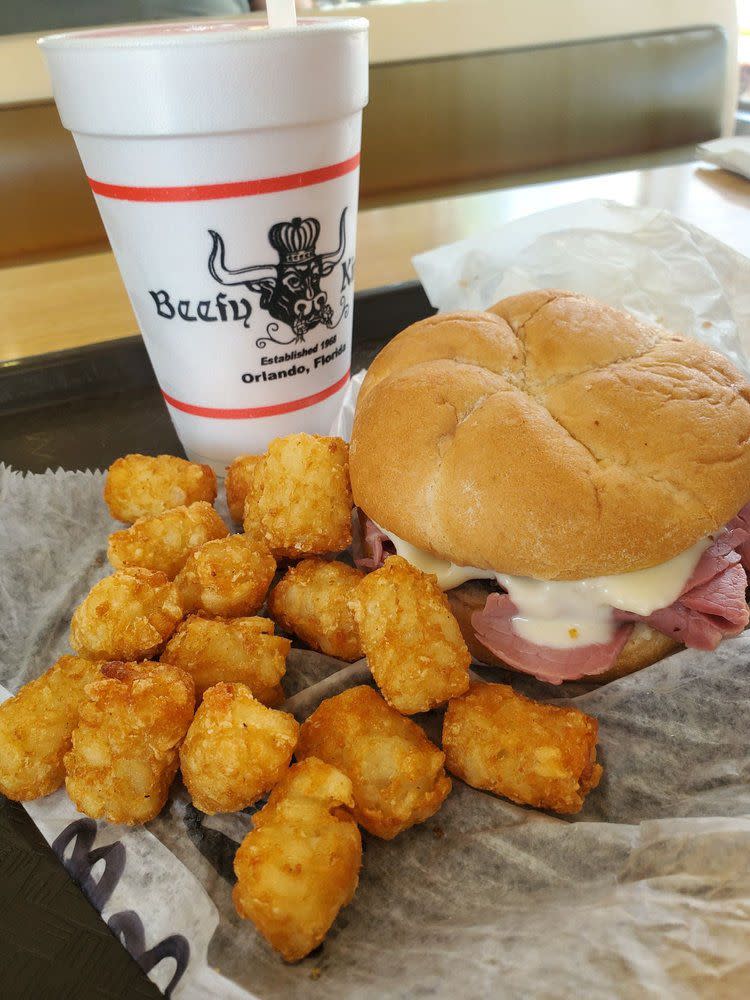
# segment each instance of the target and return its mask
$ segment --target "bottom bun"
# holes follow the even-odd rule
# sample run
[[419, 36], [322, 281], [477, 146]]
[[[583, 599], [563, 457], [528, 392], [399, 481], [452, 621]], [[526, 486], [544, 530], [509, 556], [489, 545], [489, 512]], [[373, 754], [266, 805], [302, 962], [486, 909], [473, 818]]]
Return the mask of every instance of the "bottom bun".
[[[630, 674], [654, 663], [681, 648], [681, 644], [648, 626], [638, 623], [630, 638], [621, 651], [613, 667], [603, 673], [582, 676], [579, 680], [591, 683], [604, 683]], [[478, 640], [471, 622], [471, 615], [484, 607], [489, 591], [487, 585], [471, 581], [450, 591], [446, 594], [472, 657], [479, 662], [488, 665], [521, 672], [496, 656]]]

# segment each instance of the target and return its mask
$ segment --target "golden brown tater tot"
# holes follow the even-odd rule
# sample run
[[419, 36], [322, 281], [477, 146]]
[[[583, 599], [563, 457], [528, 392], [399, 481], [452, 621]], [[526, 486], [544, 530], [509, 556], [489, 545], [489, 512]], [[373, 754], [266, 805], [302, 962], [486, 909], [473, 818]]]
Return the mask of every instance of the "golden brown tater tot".
[[238, 811], [251, 805], [275, 786], [285, 774], [297, 742], [299, 725], [291, 714], [267, 708], [254, 698], [249, 688], [242, 684], [219, 683], [206, 691], [180, 750], [180, 766], [184, 782], [197, 808], [207, 814]]
[[299, 558], [305, 555], [339, 552], [351, 544], [351, 522], [352, 502], [348, 468], [348, 447], [342, 439], [300, 433], [273, 440], [255, 473], [255, 489], [260, 520], [269, 547], [280, 557]]
[[231, 516], [236, 523], [241, 524], [244, 518], [245, 504], [248, 497], [254, 498], [254, 481], [255, 469], [262, 460], [262, 456], [256, 455], [240, 455], [228, 467], [225, 482], [225, 489], [228, 508]]
[[214, 618], [202, 615], [189, 615], [179, 626], [162, 653], [160, 660], [181, 667], [194, 678], [197, 700], [201, 699], [206, 689], [222, 681], [241, 683], [247, 686], [257, 700], [268, 706], [280, 704], [285, 698], [280, 682], [286, 670], [286, 659], [291, 643], [287, 638], [275, 635], [273, 622], [264, 617]]
[[444, 769], [444, 754], [430, 742], [419, 726], [390, 707], [376, 691], [365, 685], [349, 689], [324, 701], [302, 725], [296, 755], [299, 760], [314, 756], [338, 768], [352, 780], [354, 801], [353, 814], [358, 823], [371, 833], [385, 839], [391, 839], [408, 828], [427, 819], [439, 809], [452, 787]]
[[65, 774], [63, 760], [71, 745], [71, 734], [78, 722], [80, 705], [86, 700], [85, 686], [100, 675], [101, 663], [72, 656], [63, 656], [41, 676], [23, 686], [16, 695], [0, 705], [0, 792], [13, 800], [26, 801], [50, 794], [63, 784]]
[[433, 576], [426, 575], [398, 556], [390, 556], [381, 569], [366, 576], [359, 585], [352, 601], [363, 649], [377, 684], [386, 701], [403, 714], [412, 714], [428, 710], [466, 691], [469, 684], [470, 655], [447, 600]]
[[208, 502], [200, 501], [190, 505], [173, 508], [161, 514], [140, 518], [128, 528], [113, 533], [109, 535], [108, 559], [115, 568], [139, 567], [164, 573], [171, 580], [179, 573], [190, 554], [208, 541], [225, 537], [230, 533], [217, 511]]
[[118, 520], [131, 523], [143, 516], [160, 514], [169, 509], [199, 501], [213, 502], [217, 494], [216, 476], [210, 466], [197, 464], [171, 455], [148, 456], [139, 454], [130, 454], [116, 460], [108, 470], [104, 491], [104, 499], [113, 517]]
[[206, 543], [190, 555], [175, 581], [186, 611], [203, 611], [210, 614], [232, 617], [253, 615], [262, 607], [276, 568], [276, 562], [262, 540], [244, 535], [233, 535], [227, 538]]
[[356, 890], [361, 862], [361, 838], [356, 822], [344, 806], [353, 806], [351, 781], [338, 770], [314, 758], [309, 758], [302, 763], [294, 765], [270, 795], [267, 805], [253, 816], [254, 828], [245, 838], [236, 855], [234, 865], [238, 880], [233, 892], [235, 907], [241, 917], [251, 920], [262, 935], [289, 963], [300, 960], [322, 942], [341, 908], [350, 902]]
[[72, 748], [65, 757], [67, 792], [77, 809], [90, 817], [129, 825], [145, 823], [156, 817], [163, 807], [178, 766], [178, 750], [194, 713], [194, 693], [192, 679], [180, 668], [148, 661], [140, 663], [110, 662], [101, 667], [102, 677], [87, 686], [88, 700], [81, 706], [79, 723], [72, 735]]
[[314, 649], [331, 656], [350, 661], [358, 659], [363, 655], [357, 626], [350, 605], [357, 586], [364, 576], [362, 572], [340, 562], [311, 558], [302, 561], [288, 570], [283, 578], [272, 590], [268, 600], [269, 613], [285, 630], [297, 636]]
[[153, 655], [169, 637], [184, 614], [176, 586], [163, 574], [139, 568], [119, 570], [95, 584], [74, 613], [71, 621], [70, 642], [76, 652], [90, 659], [136, 660]]
[[450, 702], [444, 719], [443, 744], [448, 770], [472, 786], [494, 792], [517, 803], [564, 813], [576, 813], [582, 808], [586, 796], [600, 781], [603, 769], [596, 761], [597, 721], [575, 708], [552, 706], [533, 701], [517, 693], [508, 685], [473, 682], [465, 695]]

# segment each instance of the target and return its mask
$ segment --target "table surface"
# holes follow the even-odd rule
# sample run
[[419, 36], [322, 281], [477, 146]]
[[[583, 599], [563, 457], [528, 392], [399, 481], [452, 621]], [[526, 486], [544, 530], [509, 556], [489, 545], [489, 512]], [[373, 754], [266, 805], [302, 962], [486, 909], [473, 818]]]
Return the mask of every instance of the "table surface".
[[[412, 255], [540, 210], [593, 197], [612, 199], [628, 204], [665, 209], [702, 228], [740, 252], [750, 256], [750, 225], [743, 209], [750, 209], [750, 182], [720, 169], [692, 163], [577, 178], [360, 211], [358, 223], [357, 289], [375, 288], [413, 279]], [[0, 332], [0, 362], [122, 337], [137, 332], [137, 326], [111, 252], [98, 252], [47, 262], [0, 268], [0, 313], [4, 318]]]

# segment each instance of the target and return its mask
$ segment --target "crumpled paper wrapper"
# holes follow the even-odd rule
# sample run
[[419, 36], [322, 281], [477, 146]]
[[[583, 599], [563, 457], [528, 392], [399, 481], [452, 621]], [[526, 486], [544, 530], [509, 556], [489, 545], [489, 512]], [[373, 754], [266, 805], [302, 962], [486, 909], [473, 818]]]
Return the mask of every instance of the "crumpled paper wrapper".
[[[354, 902], [342, 911], [322, 948], [295, 967], [283, 964], [231, 905], [233, 852], [252, 824], [252, 811], [208, 818], [194, 808], [178, 780], [163, 815], [143, 829], [126, 829], [78, 815], [62, 790], [27, 806], [29, 814], [118, 937], [167, 996], [182, 998], [367, 998], [428, 996], [472, 998], [642, 998], [745, 997], [750, 974], [750, 633], [709, 654], [685, 650], [637, 674], [574, 697], [514, 674], [514, 687], [546, 701], [573, 704], [598, 718], [604, 778], [578, 816], [562, 818], [520, 807], [454, 781], [454, 790], [437, 816], [388, 843], [365, 834], [363, 870]], [[527, 248], [507, 256], [502, 233], [422, 257], [418, 263], [433, 301], [444, 308], [481, 307], [528, 284], [577, 288], [708, 339], [739, 360], [746, 356], [737, 323], [747, 320], [747, 263], [701, 234], [693, 240], [694, 282], [678, 278], [686, 257], [669, 257], [675, 241], [690, 256], [664, 217], [645, 225], [637, 212], [626, 234], [597, 229], [590, 242], [579, 231], [543, 239], [540, 217], [531, 217]], [[71, 612], [93, 583], [106, 573], [106, 535], [114, 526], [101, 499], [102, 473], [62, 472], [23, 476], [0, 465], [0, 638], [0, 683], [13, 692], [66, 651]], [[287, 708], [303, 720], [325, 697], [371, 678], [365, 661], [349, 665], [297, 648], [288, 658]], [[663, 276], [683, 286], [676, 306], [657, 280], [648, 295], [627, 277], [636, 259], [643, 275], [658, 258]], [[334, 431], [348, 437], [360, 375], [344, 403]], [[591, 273], [609, 274], [598, 259], [604, 244], [620, 274], [622, 294], [614, 278], [596, 284]], [[418, 718], [432, 739], [439, 739], [440, 712]], [[630, 213], [621, 207], [599, 206], [595, 211], [624, 220]], [[566, 264], [568, 240], [585, 277]], [[513, 224], [510, 242], [518, 249], [521, 224]], [[482, 669], [483, 677], [507, 681], [509, 675]]]
[[629, 207], [613, 201], [593, 199], [538, 213], [459, 242], [418, 255], [412, 261], [430, 301], [440, 311], [487, 308], [504, 296], [546, 287], [571, 290], [592, 296], [644, 319], [707, 342], [750, 371], [750, 261], [701, 230], [662, 210]]
[[750, 135], [736, 135], [722, 138], [698, 145], [696, 151], [698, 157], [750, 180]]

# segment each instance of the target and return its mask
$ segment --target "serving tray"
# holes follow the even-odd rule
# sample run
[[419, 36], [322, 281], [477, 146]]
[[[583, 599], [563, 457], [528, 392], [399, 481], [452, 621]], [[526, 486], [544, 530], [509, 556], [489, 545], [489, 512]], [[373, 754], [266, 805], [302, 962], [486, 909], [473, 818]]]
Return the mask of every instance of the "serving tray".
[[[37, 472], [60, 466], [68, 469], [105, 468], [118, 456], [130, 452], [183, 454], [165, 407], [141, 338], [135, 336], [111, 342], [0, 364], [0, 460], [16, 469]], [[162, 996], [105, 925], [20, 806], [0, 796], [0, 996], [6, 1000], [127, 1000]], [[417, 282], [355, 294], [352, 372], [367, 366], [385, 343], [405, 326], [434, 312]]]

